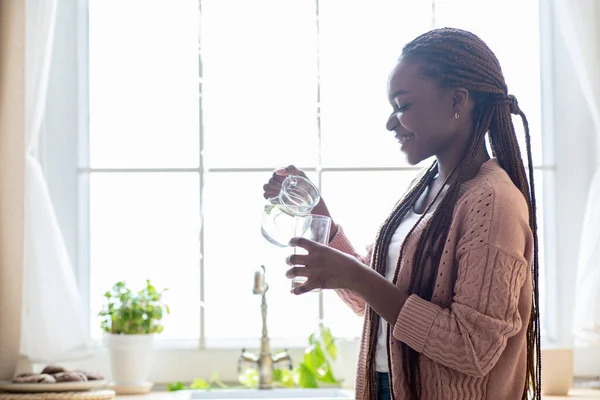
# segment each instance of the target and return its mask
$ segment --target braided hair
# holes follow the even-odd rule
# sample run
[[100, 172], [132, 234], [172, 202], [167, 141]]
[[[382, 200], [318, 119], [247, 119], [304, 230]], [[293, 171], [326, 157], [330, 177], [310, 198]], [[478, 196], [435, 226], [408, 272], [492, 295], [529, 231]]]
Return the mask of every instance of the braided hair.
[[[534, 249], [532, 272], [533, 289], [531, 314], [527, 331], [527, 374], [522, 399], [541, 399], [541, 366], [538, 275], [539, 271], [534, 175], [529, 128], [525, 114], [521, 111], [515, 97], [508, 94], [507, 87], [499, 62], [494, 54], [480, 38], [467, 31], [451, 28], [443, 28], [430, 31], [417, 37], [403, 48], [402, 58], [420, 63], [422, 76], [437, 82], [443, 88], [461, 87], [468, 90], [475, 103], [473, 138], [462, 158], [446, 178], [442, 187], [427, 207], [421, 218], [423, 218], [440, 196], [444, 187], [448, 188], [419, 239], [413, 261], [413, 271], [409, 286], [409, 293], [431, 300], [440, 261], [451, 223], [461, 184], [480, 147], [485, 145], [485, 137], [488, 132], [493, 154], [525, 198], [528, 205], [530, 227], [533, 233]], [[437, 174], [437, 163], [434, 162], [398, 204], [379, 230], [374, 250], [373, 267], [380, 273], [385, 271], [385, 260], [391, 237], [406, 214], [414, 205]], [[411, 399], [419, 399], [420, 389], [418, 366], [419, 354], [402, 342], [404, 373]], [[528, 163], [528, 178], [512, 121], [511, 113], [521, 116], [525, 131]], [[371, 330], [377, 329], [379, 318], [371, 309]], [[400, 251], [400, 261], [404, 255], [406, 239]], [[399, 279], [397, 268], [394, 283]]]

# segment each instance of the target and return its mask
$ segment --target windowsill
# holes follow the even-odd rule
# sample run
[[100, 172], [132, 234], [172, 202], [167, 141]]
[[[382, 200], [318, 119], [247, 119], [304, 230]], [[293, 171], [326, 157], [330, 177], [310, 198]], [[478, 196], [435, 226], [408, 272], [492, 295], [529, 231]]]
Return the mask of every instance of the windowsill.
[[[197, 341], [157, 341], [153, 354], [148, 379], [157, 384], [165, 384], [176, 381], [191, 382], [197, 378], [209, 379], [214, 373], [218, 374], [220, 379], [225, 382], [237, 382], [238, 378], [237, 370], [238, 362], [242, 349], [252, 352], [258, 352], [259, 340], [253, 340], [253, 345], [243, 347], [243, 342], [233, 341], [211, 343], [210, 347], [200, 349]], [[335, 375], [345, 386], [354, 381], [355, 368], [357, 360], [359, 343], [357, 339], [352, 340], [338, 339], [338, 358], [334, 364]], [[106, 377], [110, 378], [110, 363], [106, 347], [99, 340], [94, 342], [90, 355], [84, 358], [58, 363], [68, 369], [83, 369], [97, 372]], [[287, 343], [289, 346], [279, 346], [276, 341], [272, 341], [271, 346], [272, 351], [288, 349], [295, 365], [302, 360], [307, 343]], [[45, 365], [34, 364], [34, 370], [41, 370]]]
[[580, 389], [575, 388], [570, 390], [568, 396], [542, 396], [542, 399], [567, 400], [573, 398], [573, 397], [582, 398], [593, 400], [600, 400], [600, 393], [599, 391]]

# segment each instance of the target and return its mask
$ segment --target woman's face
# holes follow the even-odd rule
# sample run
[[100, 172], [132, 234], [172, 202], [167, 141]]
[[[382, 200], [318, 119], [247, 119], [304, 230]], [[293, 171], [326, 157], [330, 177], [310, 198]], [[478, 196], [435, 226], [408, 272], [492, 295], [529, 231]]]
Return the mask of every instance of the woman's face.
[[[463, 115], [464, 107], [468, 99], [468, 92], [463, 89], [443, 89], [433, 80], [423, 77], [419, 70], [420, 64], [401, 59], [392, 72], [388, 80], [388, 98], [393, 110], [386, 124], [386, 128], [394, 133], [410, 165], [414, 165], [432, 156], [436, 156], [449, 151], [458, 151], [457, 147], [464, 147], [464, 143], [457, 143], [456, 138], [464, 129], [464, 119], [470, 119], [471, 115]], [[459, 112], [459, 119], [455, 118], [455, 112]]]

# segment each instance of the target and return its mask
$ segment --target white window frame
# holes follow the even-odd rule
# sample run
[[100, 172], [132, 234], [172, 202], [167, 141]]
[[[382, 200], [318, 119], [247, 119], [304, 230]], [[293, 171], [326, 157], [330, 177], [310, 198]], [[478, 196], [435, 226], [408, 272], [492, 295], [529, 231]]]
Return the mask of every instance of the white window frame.
[[[88, 137], [89, 119], [87, 76], [88, 33], [87, 0], [76, 0], [72, 2], [59, 2], [59, 8], [53, 65], [57, 65], [62, 72], [53, 72], [60, 82], [49, 88], [49, 104], [46, 122], [46, 134], [41, 155], [51, 193], [69, 253], [74, 261], [75, 272], [84, 303], [89, 305], [89, 237], [81, 236], [89, 231], [85, 223], [88, 213], [89, 198], [87, 190], [79, 190], [79, 185], [87, 185], [88, 171], [78, 167], [85, 164], [79, 157], [87, 157], [88, 145], [82, 138]], [[556, 229], [557, 224], [570, 219], [576, 221], [574, 230], [580, 227], [583, 209], [563, 210], [573, 197], [586, 198], [589, 176], [581, 176], [574, 186], [571, 173], [578, 173], [582, 155], [579, 150], [591, 152], [594, 147], [585, 145], [576, 151], [568, 151], [574, 147], [564, 135], [554, 135], [555, 127], [569, 125], [569, 113], [554, 113], [556, 97], [573, 90], [577, 83], [560, 81], [553, 66], [564, 56], [557, 47], [557, 34], [549, 2], [540, 1], [542, 86], [543, 165], [535, 168], [545, 171], [544, 192], [547, 294], [546, 304], [556, 318], [551, 318], [544, 341], [546, 345], [569, 346], [573, 338], [569, 329], [574, 291], [573, 263], [568, 262], [578, 251], [578, 235], [564, 229]], [[227, 345], [206, 347], [206, 343], [195, 341], [165, 341], [157, 348], [150, 378], [160, 383], [177, 380], [190, 381], [197, 377], [209, 377], [216, 369], [224, 381], [235, 381], [237, 360], [242, 344], [233, 348]], [[107, 353], [99, 342], [91, 359], [71, 362], [76, 366], [93, 369], [108, 373]], [[582, 356], [577, 356], [576, 371], [579, 375], [600, 375], [599, 369]], [[301, 345], [289, 346], [297, 357], [301, 356]], [[333, 168], [318, 171], [319, 181], [322, 171], [357, 170]], [[566, 184], [573, 189], [569, 192], [557, 189]], [[321, 296], [319, 313], [323, 316], [323, 304]], [[395, 171], [412, 169], [406, 168], [384, 168]], [[189, 169], [202, 175], [202, 164], [199, 169]], [[583, 157], [591, 163], [593, 153]], [[225, 172], [219, 168], [215, 172]], [[204, 332], [201, 324], [201, 337]]]

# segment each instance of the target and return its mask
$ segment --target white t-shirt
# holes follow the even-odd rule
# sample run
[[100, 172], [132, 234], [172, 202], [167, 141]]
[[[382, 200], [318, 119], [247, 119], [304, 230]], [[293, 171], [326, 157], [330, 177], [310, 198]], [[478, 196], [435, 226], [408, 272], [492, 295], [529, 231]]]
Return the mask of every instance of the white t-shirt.
[[[386, 263], [386, 272], [385, 276], [389, 281], [393, 280], [401, 246], [408, 233], [416, 223], [420, 216], [411, 209], [406, 215], [392, 236], [388, 251]], [[382, 318], [380, 318], [377, 345], [375, 356], [376, 368], [376, 372], [389, 373], [387, 349], [387, 331], [388, 323]]]

